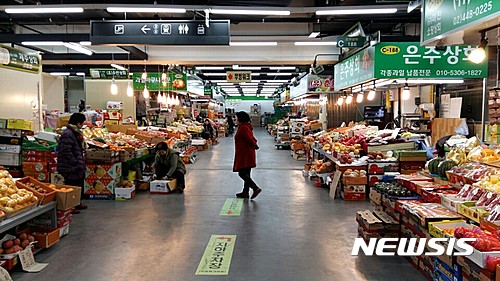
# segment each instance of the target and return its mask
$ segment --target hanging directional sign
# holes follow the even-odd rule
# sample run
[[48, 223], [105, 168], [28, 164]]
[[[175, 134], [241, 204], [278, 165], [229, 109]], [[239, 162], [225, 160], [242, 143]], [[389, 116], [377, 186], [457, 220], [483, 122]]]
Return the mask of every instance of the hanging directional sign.
[[108, 21], [91, 21], [91, 27], [90, 40], [93, 45], [105, 44], [109, 45], [126, 44], [157, 45], [229, 45], [230, 38], [229, 29], [229, 20], [210, 20], [210, 27], [205, 26], [205, 21], [196, 20], [180, 21], [151, 20], [153, 21], [133, 20], [112, 20]]
[[27, 72], [34, 73], [39, 73], [41, 68], [41, 58], [39, 54], [33, 53], [27, 53], [21, 50], [12, 48], [6, 46], [0, 45], [0, 68], [5, 68]]

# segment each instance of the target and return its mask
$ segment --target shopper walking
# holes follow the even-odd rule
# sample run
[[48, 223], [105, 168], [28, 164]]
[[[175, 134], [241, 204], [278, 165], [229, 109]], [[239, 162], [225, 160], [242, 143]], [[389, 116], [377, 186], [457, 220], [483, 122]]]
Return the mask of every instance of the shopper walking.
[[[69, 123], [66, 128], [62, 133], [58, 142], [57, 151], [58, 153], [57, 170], [64, 178], [66, 185], [81, 187], [82, 193], [82, 199], [84, 195], [84, 183], [86, 167], [83, 151], [84, 147], [84, 138], [80, 130], [81, 130], [86, 119], [85, 115], [81, 113], [75, 113], [69, 118]], [[72, 213], [78, 214], [80, 210], [85, 209], [88, 207], [80, 202], [80, 204], [76, 206]]]
[[230, 115], [228, 115], [226, 116], [228, 128], [228, 132], [231, 136], [234, 133], [234, 129], [235, 125], [233, 119]]
[[241, 193], [236, 194], [236, 197], [241, 198], [249, 198], [249, 189], [251, 188], [253, 191], [251, 199], [255, 199], [262, 191], [251, 178], [251, 169], [256, 167], [256, 152], [259, 148], [256, 140], [253, 134], [253, 129], [250, 120], [250, 116], [245, 112], [241, 111], [241, 112], [236, 113], [236, 124], [238, 125], [238, 129], [235, 135], [235, 157], [234, 161], [233, 172], [238, 172], [239, 177], [243, 179], [244, 183], [244, 187]]
[[185, 175], [187, 171], [185, 165], [180, 157], [178, 152], [168, 147], [168, 143], [163, 142], [156, 144], [157, 153], [155, 157], [155, 161], [153, 165], [154, 171], [153, 179], [160, 179], [165, 180], [173, 178], [177, 179], [177, 189], [179, 193], [183, 193], [185, 186]]

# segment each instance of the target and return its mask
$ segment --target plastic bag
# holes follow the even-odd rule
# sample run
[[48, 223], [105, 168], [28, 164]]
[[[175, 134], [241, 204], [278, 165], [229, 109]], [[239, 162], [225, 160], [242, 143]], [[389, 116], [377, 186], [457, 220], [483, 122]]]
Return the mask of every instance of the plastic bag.
[[467, 136], [469, 133], [468, 127], [464, 118], [461, 123], [458, 127], [455, 128], [455, 134], [460, 135]]

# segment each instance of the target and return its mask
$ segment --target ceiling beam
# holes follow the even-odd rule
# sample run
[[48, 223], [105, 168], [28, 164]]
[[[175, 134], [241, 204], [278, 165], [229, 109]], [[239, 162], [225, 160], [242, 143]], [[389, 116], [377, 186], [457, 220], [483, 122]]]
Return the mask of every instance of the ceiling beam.
[[146, 60], [148, 59], [148, 54], [134, 46], [117, 46], [120, 48], [128, 52], [137, 59], [141, 59]]

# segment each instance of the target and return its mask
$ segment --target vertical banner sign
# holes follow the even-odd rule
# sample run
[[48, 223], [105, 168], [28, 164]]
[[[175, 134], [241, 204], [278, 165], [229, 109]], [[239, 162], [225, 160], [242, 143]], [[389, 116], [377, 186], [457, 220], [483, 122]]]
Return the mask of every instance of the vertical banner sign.
[[335, 75], [334, 76], [334, 87], [335, 91], [336, 91], [361, 83], [371, 80], [374, 76], [374, 46], [365, 49], [357, 53], [343, 61], [335, 65], [334, 68]]
[[443, 38], [444, 37], [455, 33], [489, 20], [494, 19], [500, 16], [500, 1], [496, 0], [425, 0], [423, 6], [422, 25], [421, 36], [421, 43], [424, 45]]
[[113, 68], [109, 68], [111, 69], [90, 69], [90, 77], [93, 79], [128, 79], [128, 70], [121, 70]]
[[228, 71], [227, 73], [226, 71], [227, 82], [233, 83], [250, 82], [251, 82], [252, 78], [251, 72], [247, 71]]
[[434, 79], [441, 78], [487, 78], [488, 63], [487, 60], [479, 64], [472, 63], [468, 57], [475, 47], [471, 46], [448, 46], [443, 50], [439, 50], [434, 46], [422, 46], [417, 42], [385, 43], [376, 44], [375, 63], [375, 69], [374, 78], [430, 78]]
[[237, 235], [212, 235], [203, 255], [195, 275], [228, 275], [235, 243]]
[[41, 58], [38, 54], [34, 53], [27, 53], [23, 51], [16, 49], [0, 45], [0, 67], [9, 69], [22, 71], [32, 73], [39, 73], [41, 68]]
[[161, 80], [162, 73], [148, 73], [146, 80], [142, 80], [142, 73], [133, 73], [133, 87], [134, 91], [141, 91], [144, 89], [144, 85], [146, 85], [149, 91], [187, 91], [187, 76], [182, 73], [168, 73], [165, 81]]
[[205, 86], [204, 89], [204, 96], [209, 96], [211, 100], [212, 97], [213, 99], [213, 94], [212, 87], [210, 86]]

